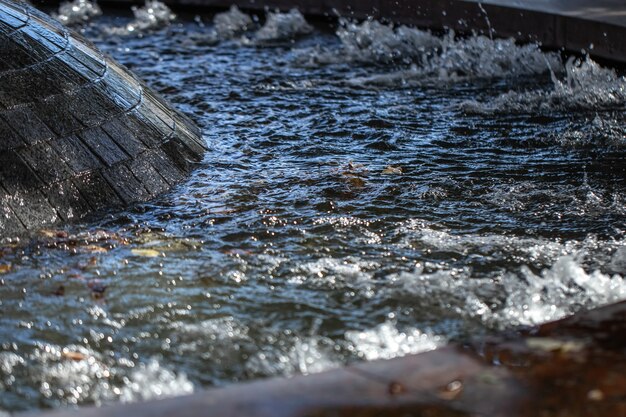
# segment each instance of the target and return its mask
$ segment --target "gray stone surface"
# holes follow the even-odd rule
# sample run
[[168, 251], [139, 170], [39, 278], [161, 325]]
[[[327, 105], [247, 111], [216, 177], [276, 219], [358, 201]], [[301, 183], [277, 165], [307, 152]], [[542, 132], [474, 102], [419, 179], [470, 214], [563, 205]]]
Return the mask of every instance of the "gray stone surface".
[[114, 207], [120, 207], [153, 198], [183, 179], [201, 158], [206, 148], [199, 130], [189, 118], [173, 110], [171, 106], [137, 79], [132, 73], [98, 51], [92, 44], [43, 13], [20, 1], [0, 0], [0, 238], [21, 234], [60, 222], [76, 220], [93, 211]]

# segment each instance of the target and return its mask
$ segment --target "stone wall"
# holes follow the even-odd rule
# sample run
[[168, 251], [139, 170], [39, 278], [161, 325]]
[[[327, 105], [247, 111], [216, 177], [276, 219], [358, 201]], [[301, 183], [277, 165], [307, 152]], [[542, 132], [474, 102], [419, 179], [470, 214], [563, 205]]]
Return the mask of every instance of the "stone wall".
[[45, 14], [21, 2], [9, 0], [0, 0], [0, 238], [19, 234], [63, 221], [75, 220], [91, 212], [105, 208], [120, 207], [152, 198], [183, 179], [206, 150], [199, 130], [191, 120], [175, 110], [129, 71], [101, 53], [80, 35], [64, 27]]

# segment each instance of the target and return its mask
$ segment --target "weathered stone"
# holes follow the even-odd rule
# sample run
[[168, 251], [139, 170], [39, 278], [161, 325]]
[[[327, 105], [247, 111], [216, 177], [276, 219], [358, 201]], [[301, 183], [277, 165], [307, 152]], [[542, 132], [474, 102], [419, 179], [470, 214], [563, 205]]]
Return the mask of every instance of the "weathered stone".
[[120, 207], [149, 199], [183, 179], [206, 150], [198, 129], [187, 117], [173, 110], [168, 103], [152, 91], [127, 69], [111, 60], [85, 39], [24, 2], [15, 0], [0, 0], [0, 238], [58, 222], [81, 218], [89, 212], [109, 207]]

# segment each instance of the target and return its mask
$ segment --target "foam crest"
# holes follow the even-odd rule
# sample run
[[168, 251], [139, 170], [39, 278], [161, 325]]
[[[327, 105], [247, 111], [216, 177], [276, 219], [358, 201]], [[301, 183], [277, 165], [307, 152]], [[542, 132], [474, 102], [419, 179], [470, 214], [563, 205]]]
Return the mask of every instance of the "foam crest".
[[24, 364], [24, 359], [20, 356], [15, 353], [11, 352], [0, 352], [0, 371], [2, 375], [7, 376], [11, 374], [16, 366]]
[[38, 384], [42, 397], [55, 404], [77, 404], [92, 403], [100, 405], [117, 401], [131, 402], [192, 393], [194, 386], [182, 372], [178, 374], [164, 367], [155, 358], [145, 363], [138, 363], [122, 358], [113, 359], [113, 355], [105, 355], [80, 345], [70, 345], [63, 347], [52, 345], [41, 345], [21, 362], [24, 370], [30, 374]]
[[176, 19], [176, 16], [167, 5], [157, 0], [146, 0], [143, 7], [132, 6], [132, 10], [134, 15], [134, 20], [130, 23], [123, 27], [112, 28], [108, 30], [109, 33], [120, 36], [151, 31], [167, 26]]
[[359, 24], [342, 19], [337, 34], [342, 44], [341, 54], [334, 58], [341, 56], [350, 61], [369, 63], [381, 63], [402, 62], [407, 63], [420, 62], [425, 59], [425, 54], [429, 53], [441, 46], [442, 40], [428, 32], [410, 28], [405, 26], [394, 27], [393, 25], [386, 25], [374, 20], [367, 20]]
[[537, 44], [517, 45], [513, 39], [494, 39], [484, 36], [477, 35], [466, 38], [456, 37], [453, 31], [442, 37], [436, 37], [429, 32], [402, 26], [386, 25], [374, 20], [367, 20], [361, 23], [350, 22], [342, 19], [337, 34], [341, 42], [341, 47], [333, 49], [307, 49], [299, 57], [300, 63], [306, 65], [333, 64], [356, 62], [367, 64], [383, 64], [406, 65], [408, 68], [353, 79], [347, 83], [357, 86], [377, 85], [388, 86], [419, 84], [426, 82], [440, 81], [451, 82], [471, 78], [509, 77], [547, 73], [551, 70], [560, 71], [563, 65], [558, 55], [554, 53], [543, 53]]
[[268, 12], [265, 24], [254, 34], [254, 41], [258, 43], [264, 43], [292, 39], [300, 35], [305, 35], [313, 32], [313, 27], [307, 23], [305, 18], [299, 10], [295, 8], [286, 13], [274, 12]]
[[595, 244], [593, 238], [581, 243], [576, 241], [561, 242], [547, 239], [526, 237], [509, 236], [497, 234], [451, 234], [449, 230], [436, 228], [432, 225], [416, 221], [407, 221], [397, 232], [400, 236], [399, 245], [403, 247], [423, 247], [431, 251], [455, 252], [465, 256], [500, 256], [505, 253], [531, 263], [550, 263], [560, 256], [568, 254], [581, 249], [586, 246]]
[[336, 288], [362, 283], [367, 285], [372, 275], [372, 271], [379, 267], [377, 263], [351, 258], [340, 259], [327, 257], [329, 258], [323, 258], [297, 266], [293, 271], [293, 275], [289, 281], [296, 284], [306, 283], [316, 285], [328, 286]]
[[468, 113], [483, 114], [524, 113], [550, 113], [556, 111], [583, 111], [622, 108], [626, 102], [626, 79], [617, 75], [614, 70], [602, 67], [590, 58], [588, 57], [583, 60], [570, 58], [565, 67], [565, 78], [559, 79], [553, 72], [552, 76], [553, 88], [549, 91], [509, 92], [500, 96], [489, 102], [483, 103], [472, 100], [462, 103], [460, 109]]
[[216, 14], [213, 21], [214, 25], [214, 29], [217, 36], [222, 39], [231, 39], [249, 30], [253, 27], [253, 22], [250, 16], [244, 13], [235, 5], [234, 5], [226, 12]]
[[485, 78], [515, 76], [546, 73], [552, 68], [557, 70], [561, 68], [560, 58], [555, 54], [542, 52], [537, 44], [517, 45], [514, 39], [491, 39], [482, 35], [457, 39], [450, 33], [443, 44], [442, 53], [429, 62], [430, 71], [440, 71], [440, 76], [445, 79], [470, 78]]
[[71, 2], [64, 2], [60, 5], [57, 13], [53, 15], [55, 19], [64, 24], [69, 26], [86, 22], [94, 17], [100, 16], [102, 14], [102, 10], [95, 1], [85, 0], [75, 0]]
[[571, 122], [569, 127], [563, 131], [551, 134], [548, 138], [549, 142], [556, 143], [566, 148], [574, 148], [597, 147], [607, 150], [616, 149], [623, 149], [626, 145], [626, 127], [624, 124], [622, 114], [616, 117], [609, 115], [604, 115], [596, 114], [594, 118], [590, 121], [587, 119], [581, 126], [579, 122]]
[[369, 361], [383, 359], [387, 359], [425, 352], [436, 349], [446, 343], [446, 339], [440, 336], [434, 335], [428, 332], [423, 332], [415, 328], [400, 332], [394, 323], [388, 321], [378, 326], [373, 329], [360, 332], [358, 331], [348, 331], [345, 335], [346, 340], [351, 344], [351, 348], [360, 356]]
[[517, 285], [509, 295], [505, 307], [495, 314], [498, 321], [528, 325], [538, 324], [548, 321], [560, 319], [575, 312], [575, 308], [581, 306], [589, 308], [616, 302], [626, 298], [626, 283], [621, 275], [608, 275], [596, 270], [590, 273], [586, 272], [573, 256], [565, 256], [558, 259], [552, 267], [543, 271], [539, 277], [528, 268], [523, 268], [521, 273], [527, 285]]
[[520, 325], [536, 325], [568, 316], [583, 308], [592, 308], [626, 299], [626, 283], [622, 276], [606, 274], [597, 269], [587, 273], [576, 255], [565, 255], [558, 258], [551, 267], [544, 269], [539, 276], [528, 267], [523, 265], [518, 274], [510, 273], [487, 279], [473, 277], [470, 269], [460, 269], [444, 270], [427, 273], [421, 268], [409, 273], [400, 273], [390, 278], [400, 284], [401, 291], [407, 291], [419, 298], [418, 303], [427, 303], [431, 308], [441, 302], [441, 307], [451, 311], [460, 316], [480, 320], [491, 327], [504, 328]]
[[246, 367], [250, 373], [264, 375], [270, 375], [291, 376], [297, 374], [307, 375], [308, 374], [317, 373], [340, 366], [340, 363], [331, 359], [331, 354], [330, 350], [334, 344], [330, 340], [320, 337], [298, 338], [294, 340], [293, 344], [287, 345], [280, 342], [276, 343], [276, 347], [271, 349], [266, 349], [255, 354], [248, 360]]
[[161, 366], [158, 361], [153, 359], [146, 364], [141, 364], [131, 373], [121, 391], [119, 399], [123, 402], [132, 402], [190, 394], [194, 392], [194, 386], [183, 373], [177, 374]]

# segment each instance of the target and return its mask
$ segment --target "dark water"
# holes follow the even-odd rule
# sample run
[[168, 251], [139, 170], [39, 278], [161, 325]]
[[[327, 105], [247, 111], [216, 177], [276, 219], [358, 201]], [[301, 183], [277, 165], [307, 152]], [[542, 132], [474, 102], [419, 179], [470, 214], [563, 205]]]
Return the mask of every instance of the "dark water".
[[[598, 107], [565, 94], [549, 111], [500, 109], [482, 115], [463, 112], [466, 101], [487, 103], [510, 90], [543, 90], [539, 101], [547, 101], [554, 86], [548, 74], [516, 74], [521, 63], [514, 58], [493, 78], [460, 61], [457, 79], [408, 69], [406, 62], [393, 64], [336, 56], [322, 64], [320, 48], [337, 52], [342, 44], [333, 34], [318, 30], [312, 35], [262, 46], [234, 40], [213, 44], [207, 34], [210, 29], [190, 20], [140, 37], [121, 38], [104, 30], [128, 20], [103, 18], [85, 32], [102, 48], [134, 71], [202, 126], [210, 151], [190, 180], [158, 200], [16, 245], [6, 244], [0, 252], [0, 411], [144, 399], [260, 377], [314, 372], [357, 360], [384, 358], [430, 349], [448, 340], [461, 339], [519, 325], [538, 323], [626, 297], [626, 250], [624, 245], [626, 182], [622, 105]], [[590, 83], [579, 88], [606, 89], [607, 85]], [[617, 87], [623, 81], [616, 77], [607, 82]]]

